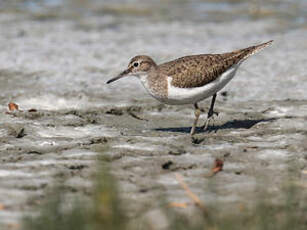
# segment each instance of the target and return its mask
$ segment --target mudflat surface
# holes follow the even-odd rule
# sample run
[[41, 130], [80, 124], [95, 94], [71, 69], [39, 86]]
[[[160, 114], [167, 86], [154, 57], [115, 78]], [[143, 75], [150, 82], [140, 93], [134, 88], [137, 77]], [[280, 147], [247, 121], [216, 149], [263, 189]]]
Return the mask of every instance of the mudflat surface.
[[[65, 178], [68, 192], [89, 195], [92, 184], [91, 179], [98, 158], [109, 162], [119, 183], [123, 198], [128, 201], [131, 217], [150, 207], [157, 208], [156, 198], [162, 194], [170, 201], [182, 202], [188, 199], [175, 178], [175, 173], [180, 173], [193, 191], [206, 203], [220, 201], [230, 205], [242, 202], [253, 202], [261, 186], [267, 187], [279, 199], [280, 187], [289, 176], [306, 190], [307, 138], [307, 75], [306, 68], [307, 32], [304, 1], [297, 1], [297, 7], [289, 8], [287, 1], [277, 6], [270, 2], [257, 12], [249, 11], [250, 7], [246, 2], [230, 3], [221, 8], [212, 3], [194, 2], [190, 4], [171, 2], [175, 10], [170, 14], [166, 13], [163, 5], [145, 4], [134, 7], [129, 3], [111, 2], [98, 7], [94, 1], [83, 7], [92, 13], [72, 13], [66, 5], [58, 11], [61, 1], [44, 11], [38, 6], [27, 6], [27, 10], [20, 12], [9, 6], [0, 12], [0, 203], [4, 207], [0, 212], [0, 222], [4, 227], [17, 223], [24, 213], [28, 212], [44, 198], [44, 191], [55, 182]], [[189, 54], [225, 52], [271, 40], [275, 40], [273, 45], [252, 57], [242, 65], [234, 78], [217, 97], [216, 109], [220, 114], [206, 132], [199, 132], [192, 141], [189, 134], [194, 115], [192, 106], [169, 106], [160, 104], [148, 95], [136, 78], [124, 79], [107, 86], [105, 82], [125, 68], [131, 57], [140, 54], [150, 55], [159, 63]], [[216, 158], [224, 159], [224, 170], [213, 177], [207, 177]], [[11, 101], [17, 103], [22, 111], [7, 114], [7, 105]], [[210, 103], [209, 99], [200, 104], [206, 112]], [[200, 123], [204, 122], [206, 115], [204, 111]], [[243, 17], [237, 16], [239, 11]]]

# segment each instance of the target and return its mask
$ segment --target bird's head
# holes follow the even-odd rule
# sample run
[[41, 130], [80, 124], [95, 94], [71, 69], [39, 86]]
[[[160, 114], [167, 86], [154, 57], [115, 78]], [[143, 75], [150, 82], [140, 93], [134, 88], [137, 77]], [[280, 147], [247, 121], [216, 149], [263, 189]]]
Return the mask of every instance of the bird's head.
[[136, 56], [131, 59], [126, 70], [125, 70], [117, 76], [111, 79], [106, 82], [108, 84], [113, 82], [121, 78], [128, 76], [135, 76], [139, 77], [143, 75], [145, 75], [151, 70], [157, 67], [156, 63], [153, 60], [153, 59], [148, 56], [144, 55], [138, 55], [140, 56]]

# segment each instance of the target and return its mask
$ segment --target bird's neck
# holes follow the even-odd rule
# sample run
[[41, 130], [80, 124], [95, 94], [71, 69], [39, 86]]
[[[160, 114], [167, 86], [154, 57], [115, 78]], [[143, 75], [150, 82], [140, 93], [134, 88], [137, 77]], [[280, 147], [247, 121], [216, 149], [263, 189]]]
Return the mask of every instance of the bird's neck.
[[146, 89], [150, 88], [150, 85], [157, 80], [159, 74], [158, 73], [158, 68], [157, 70], [156, 66], [153, 66], [148, 70], [138, 74], [138, 78], [139, 78]]
[[153, 96], [158, 99], [163, 98], [167, 96], [167, 78], [166, 78], [162, 75], [161, 75], [157, 69], [153, 69], [139, 76], [140, 79], [143, 85], [148, 92]]

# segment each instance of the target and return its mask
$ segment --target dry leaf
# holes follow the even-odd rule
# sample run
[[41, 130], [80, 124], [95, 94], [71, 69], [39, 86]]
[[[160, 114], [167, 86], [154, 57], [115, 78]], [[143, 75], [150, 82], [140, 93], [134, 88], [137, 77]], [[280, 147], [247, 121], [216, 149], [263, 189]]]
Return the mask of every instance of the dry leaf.
[[246, 207], [242, 204], [239, 204], [239, 209], [241, 212], [245, 212], [246, 211]]
[[19, 110], [19, 106], [16, 104], [12, 102], [11, 101], [8, 105], [9, 111], [13, 111], [17, 110], [18, 111]]
[[5, 208], [6, 207], [2, 204], [0, 204], [0, 210], [4, 210]]
[[212, 171], [214, 174], [218, 173], [218, 172], [223, 170], [223, 166], [224, 164], [223, 160], [217, 159], [216, 158], [214, 165], [213, 169], [212, 167]]

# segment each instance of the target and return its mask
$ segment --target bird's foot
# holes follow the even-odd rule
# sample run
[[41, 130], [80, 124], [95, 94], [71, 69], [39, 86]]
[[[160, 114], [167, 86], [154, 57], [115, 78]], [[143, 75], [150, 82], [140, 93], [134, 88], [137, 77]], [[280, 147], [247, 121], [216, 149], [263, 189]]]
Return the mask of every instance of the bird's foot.
[[209, 123], [214, 122], [214, 115], [218, 116], [219, 113], [214, 111], [212, 111], [208, 113], [208, 116], [203, 126], [201, 127], [204, 131], [208, 129]]

